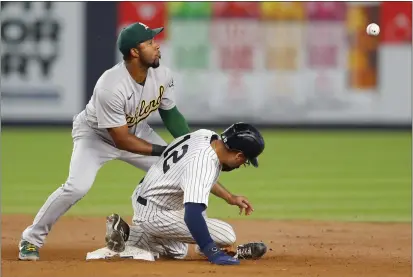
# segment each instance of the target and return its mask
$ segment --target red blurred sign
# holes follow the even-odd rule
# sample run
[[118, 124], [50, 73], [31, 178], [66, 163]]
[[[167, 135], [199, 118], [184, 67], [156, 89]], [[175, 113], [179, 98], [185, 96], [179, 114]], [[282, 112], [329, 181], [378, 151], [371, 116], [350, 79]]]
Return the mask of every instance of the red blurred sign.
[[226, 70], [253, 70], [253, 51], [252, 46], [226, 46], [224, 47], [220, 47], [219, 52], [220, 53], [221, 69]]
[[258, 21], [250, 20], [227, 19], [225, 20], [214, 20], [211, 27], [211, 43], [214, 48], [218, 50], [220, 64], [220, 68], [224, 70], [244, 70], [248, 71], [253, 69], [254, 50], [259, 42], [259, 36]]
[[213, 17], [230, 17], [235, 18], [233, 17], [244, 18], [258, 18], [260, 13], [259, 2], [213, 2]]
[[318, 67], [333, 68], [337, 68], [338, 66], [338, 50], [339, 52], [338, 46], [334, 45], [323, 45], [319, 46], [311, 45], [307, 47], [308, 51], [308, 63], [310, 67]]
[[307, 18], [310, 20], [332, 20], [341, 21], [345, 20], [346, 12], [346, 2], [305, 2]]
[[[136, 22], [140, 22], [150, 27], [150, 28], [165, 27], [167, 15], [166, 7], [164, 2], [120, 2], [117, 4], [118, 18], [118, 28], [121, 28], [125, 26]], [[156, 37], [157, 40], [163, 40], [166, 35], [166, 29], [158, 35]]]
[[345, 26], [342, 24], [337, 25], [313, 23], [309, 23], [307, 27], [306, 49], [308, 66], [311, 68], [340, 68], [339, 60], [343, 55], [343, 46], [345, 39]]
[[381, 23], [379, 24], [381, 28], [381, 32], [380, 36], [382, 41], [386, 43], [401, 42], [407, 42], [411, 43], [412, 39], [412, 2], [383, 2], [381, 5]]

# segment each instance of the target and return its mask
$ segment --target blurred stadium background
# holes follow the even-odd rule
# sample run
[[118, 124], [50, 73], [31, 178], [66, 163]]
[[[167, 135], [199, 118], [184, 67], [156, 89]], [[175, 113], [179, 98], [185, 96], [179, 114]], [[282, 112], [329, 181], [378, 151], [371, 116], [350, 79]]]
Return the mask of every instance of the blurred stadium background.
[[[298, 218], [348, 220], [411, 221], [411, 92], [412, 2], [6, 2], [1, 2], [1, 43], [2, 191], [2, 213], [36, 213], [46, 198], [67, 178], [71, 149], [71, 122], [73, 115], [81, 111], [91, 96], [96, 81], [103, 72], [122, 59], [116, 49], [116, 35], [122, 27], [138, 20], [152, 27], [166, 26], [157, 40], [161, 42], [162, 62], [174, 71], [178, 106], [193, 128], [206, 127], [219, 131], [225, 126], [236, 121], [250, 122], [263, 127], [267, 145], [259, 170], [247, 169], [221, 176], [223, 183], [233, 191], [250, 197], [257, 210], [253, 218]], [[105, 215], [112, 212], [131, 213], [129, 197], [143, 173], [126, 164], [114, 161], [102, 168], [92, 189], [84, 199], [70, 210], [70, 214]], [[232, 208], [213, 198], [210, 215], [224, 217], [236, 215]], [[171, 138], [163, 128], [158, 114], [153, 114], [150, 121], [168, 142]], [[367, 36], [365, 29], [372, 21], [380, 25], [382, 31], [378, 37]]]

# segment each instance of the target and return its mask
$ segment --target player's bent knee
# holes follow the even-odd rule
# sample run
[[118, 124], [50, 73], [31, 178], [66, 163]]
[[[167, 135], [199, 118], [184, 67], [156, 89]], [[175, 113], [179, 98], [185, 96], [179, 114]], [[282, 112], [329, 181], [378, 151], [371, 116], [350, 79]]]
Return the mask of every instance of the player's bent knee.
[[73, 195], [75, 198], [80, 199], [84, 197], [87, 194], [91, 187], [92, 186], [88, 184], [83, 182], [66, 182], [63, 186], [64, 191], [69, 194]]
[[236, 235], [232, 227], [231, 226], [231, 231], [233, 232], [229, 232], [227, 236], [227, 245], [230, 245], [228, 246], [235, 244], [236, 242]]
[[179, 259], [177, 260], [184, 259], [188, 254], [188, 247], [186, 244], [182, 244], [185, 246], [183, 246], [178, 249], [174, 249], [168, 248], [166, 252], [168, 254], [164, 255], [170, 258], [177, 259]]
[[223, 247], [231, 246], [231, 245], [235, 244], [236, 240], [236, 235], [234, 230], [232, 226], [228, 224], [227, 225], [227, 226], [219, 232], [219, 236], [217, 240], [216, 239], [216, 243]]
[[220, 246], [223, 247], [226, 247], [234, 245], [236, 241], [236, 235], [234, 234], [227, 234], [227, 236], [226, 237], [221, 239], [215, 242]]

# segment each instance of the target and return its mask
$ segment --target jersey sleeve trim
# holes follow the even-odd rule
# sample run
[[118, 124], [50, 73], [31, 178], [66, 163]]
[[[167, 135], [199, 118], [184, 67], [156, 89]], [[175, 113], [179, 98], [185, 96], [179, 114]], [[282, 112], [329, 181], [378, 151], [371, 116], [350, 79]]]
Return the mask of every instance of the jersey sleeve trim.
[[120, 127], [125, 125], [127, 124], [98, 124], [98, 128], [113, 128]]

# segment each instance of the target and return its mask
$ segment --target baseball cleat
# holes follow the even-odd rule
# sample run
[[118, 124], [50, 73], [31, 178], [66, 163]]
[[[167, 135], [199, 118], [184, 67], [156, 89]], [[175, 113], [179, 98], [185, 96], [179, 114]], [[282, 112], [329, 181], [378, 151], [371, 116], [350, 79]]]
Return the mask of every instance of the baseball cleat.
[[128, 224], [117, 214], [113, 214], [107, 217], [106, 224], [106, 231], [105, 240], [107, 248], [113, 251], [117, 252], [121, 252], [125, 250], [125, 243], [128, 239], [130, 230]]
[[35, 261], [39, 260], [39, 247], [36, 246], [32, 244], [27, 241], [20, 241], [19, 246], [19, 260], [31, 261]]
[[235, 257], [239, 259], [258, 259], [262, 257], [267, 251], [267, 248], [265, 244], [261, 242], [251, 242], [253, 243], [248, 243], [237, 246], [237, 249]]

